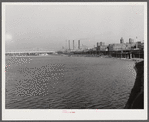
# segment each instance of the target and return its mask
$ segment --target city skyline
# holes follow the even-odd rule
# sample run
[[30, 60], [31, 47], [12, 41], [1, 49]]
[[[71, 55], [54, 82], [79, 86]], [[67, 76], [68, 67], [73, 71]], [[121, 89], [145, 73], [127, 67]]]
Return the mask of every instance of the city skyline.
[[137, 36], [139, 41], [144, 41], [144, 6], [142, 5], [94, 5], [63, 5], [15, 5], [11, 5], [6, 5], [5, 8], [5, 47], [6, 51], [14, 51], [31, 50], [37, 48], [47, 50], [53, 50], [55, 51], [61, 49], [62, 47], [66, 47], [66, 40], [71, 40], [71, 49], [72, 47], [72, 41], [75, 40], [75, 45], [77, 45], [77, 41], [80, 40], [82, 44], [88, 47], [93, 47], [98, 42], [105, 42], [106, 44], [115, 43], [119, 43], [120, 38], [122, 37], [124, 38], [124, 42], [128, 42], [129, 38], [133, 38], [134, 40]]

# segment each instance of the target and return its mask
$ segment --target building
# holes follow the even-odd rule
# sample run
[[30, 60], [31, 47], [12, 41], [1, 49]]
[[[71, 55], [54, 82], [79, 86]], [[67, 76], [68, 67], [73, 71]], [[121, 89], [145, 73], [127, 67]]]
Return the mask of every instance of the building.
[[133, 44], [134, 43], [134, 39], [130, 38], [129, 39], [129, 44]]
[[97, 41], [97, 45], [96, 50], [99, 51], [107, 51], [108, 50], [108, 46], [107, 45], [106, 46], [104, 42], [100, 42], [100, 46], [98, 42]]
[[122, 45], [124, 42], [124, 41], [123, 37], [121, 37], [120, 42]]
[[102, 45], [104, 46], [99, 46], [98, 49], [98, 51], [108, 51], [108, 46], [106, 45]]
[[106, 44], [104, 42], [100, 42], [100, 46], [102, 46]]
[[129, 37], [129, 42], [124, 43], [124, 40], [122, 36], [120, 39], [120, 43], [110, 44], [108, 46], [104, 44], [106, 43], [102, 42], [99, 42], [101, 43], [97, 42], [97, 46], [96, 50], [99, 51], [108, 51], [106, 50], [111, 51], [115, 51], [130, 50], [143, 50], [144, 48], [144, 43], [141, 43], [141, 41], [135, 42], [134, 43], [134, 39], [130, 38]]
[[115, 51], [126, 50], [126, 44], [122, 43], [118, 44], [109, 44], [108, 48], [110, 52], [111, 51]]
[[137, 49], [143, 50], [144, 48], [144, 43], [141, 43], [141, 41], [137, 41], [139, 42], [136, 42], [136, 48], [139, 48]]
[[131, 50], [142, 49], [143, 47], [141, 42], [134, 42], [134, 39], [130, 38], [129, 37], [129, 42], [124, 43], [124, 39], [122, 38], [121, 37], [120, 42], [119, 44], [109, 44], [108, 48], [110, 52], [111, 51], [115, 51], [126, 50]]

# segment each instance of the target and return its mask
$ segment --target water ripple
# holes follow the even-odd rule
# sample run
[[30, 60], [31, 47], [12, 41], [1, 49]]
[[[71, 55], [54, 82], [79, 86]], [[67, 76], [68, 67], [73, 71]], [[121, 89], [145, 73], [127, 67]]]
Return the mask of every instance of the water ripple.
[[[69, 57], [53, 56], [40, 58], [37, 57], [28, 59], [27, 57], [23, 57], [25, 59], [20, 59], [21, 57], [9, 58], [6, 62], [7, 65], [11, 64], [10, 68], [6, 70], [6, 108], [11, 109], [119, 109], [123, 108], [127, 100], [136, 77], [131, 77], [135, 75], [133, 67], [134, 63], [130, 61], [123, 61], [111, 59], [82, 57]], [[18, 62], [23, 60], [27, 61], [23, 64], [21, 66]]]

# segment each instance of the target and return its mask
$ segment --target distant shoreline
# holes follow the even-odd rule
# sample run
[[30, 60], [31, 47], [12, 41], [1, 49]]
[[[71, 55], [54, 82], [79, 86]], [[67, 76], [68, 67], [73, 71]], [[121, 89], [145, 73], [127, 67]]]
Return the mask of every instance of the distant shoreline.
[[91, 57], [104, 58], [109, 58], [122, 60], [133, 61], [137, 63], [138, 62], [144, 61], [144, 59], [142, 58], [130, 58], [132, 59], [126, 58], [118, 58], [106, 55], [101, 56], [91, 55], [70, 55], [71, 58], [71, 56], [74, 57]]
[[104, 58], [109, 58], [123, 60], [129, 61], [133, 61], [137, 63], [145, 60], [141, 58], [130, 58], [132, 59], [126, 58], [118, 58], [106, 55], [101, 56], [91, 55], [75, 55], [61, 54], [52, 54], [50, 55], [42, 55], [44, 56], [40, 55], [36, 56], [32, 55], [28, 56], [5, 56], [8, 57], [45, 57], [58, 56], [62, 56], [75, 57], [91, 57]]

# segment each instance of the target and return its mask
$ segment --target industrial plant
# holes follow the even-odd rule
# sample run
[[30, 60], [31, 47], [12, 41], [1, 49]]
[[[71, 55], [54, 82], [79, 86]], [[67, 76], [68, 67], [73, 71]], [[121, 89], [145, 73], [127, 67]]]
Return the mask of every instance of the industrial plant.
[[81, 46], [81, 40], [78, 40], [78, 48], [75, 48], [74, 44], [75, 42], [76, 41], [72, 40], [73, 44], [72, 49], [70, 48], [71, 42], [72, 41], [68, 40], [68, 48], [62, 50], [57, 53], [61, 54], [59, 53], [70, 54], [84, 55], [88, 56], [90, 55], [95, 56], [108, 55], [108, 56], [124, 58], [144, 58], [144, 42], [142, 42], [136, 38], [136, 39], [129, 38], [128, 42], [125, 42], [122, 36], [119, 41], [119, 43], [114, 43], [106, 45], [105, 42], [97, 42], [97, 45], [94, 47], [89, 49], [87, 46], [83, 46], [83, 43], [81, 48], [80, 44]]

